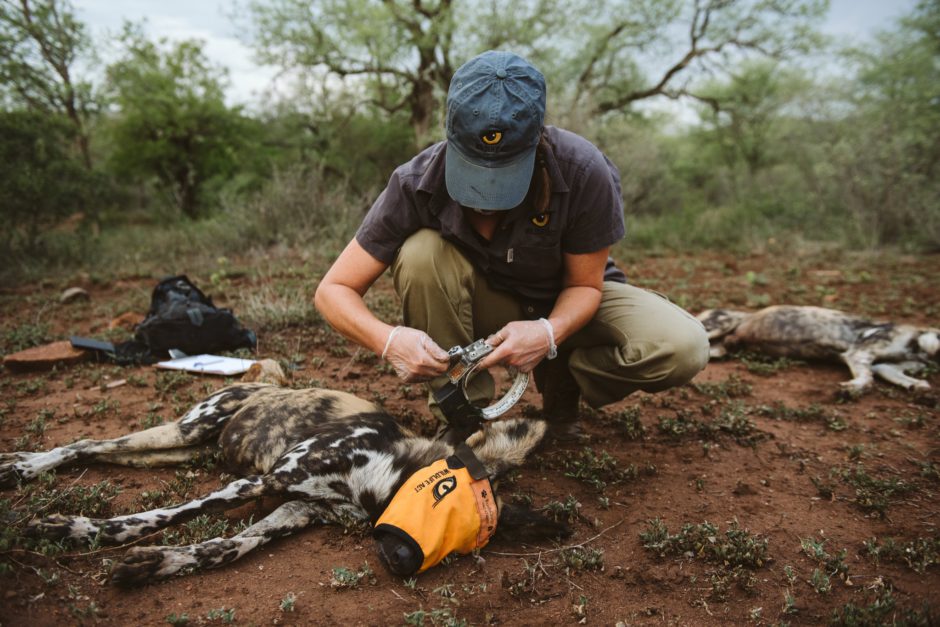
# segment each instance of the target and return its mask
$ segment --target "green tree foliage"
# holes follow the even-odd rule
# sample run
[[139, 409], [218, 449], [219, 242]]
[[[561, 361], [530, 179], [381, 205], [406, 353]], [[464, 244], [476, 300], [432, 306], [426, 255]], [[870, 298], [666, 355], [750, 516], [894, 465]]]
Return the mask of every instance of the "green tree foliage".
[[66, 0], [0, 0], [0, 96], [10, 104], [27, 107], [36, 111], [63, 115], [73, 126], [76, 144], [86, 167], [90, 169], [92, 164], [89, 148], [88, 122], [97, 107], [90, 82], [77, 78], [75, 68], [77, 59], [90, 57], [91, 45], [84, 25], [76, 19], [71, 4]]
[[236, 167], [238, 150], [243, 145], [248, 127], [237, 109], [230, 109], [224, 102], [225, 71], [211, 66], [197, 41], [183, 41], [171, 45], [164, 40], [157, 44], [147, 40], [139, 30], [129, 26], [125, 30], [123, 41], [126, 51], [123, 58], [108, 68], [109, 89], [119, 112], [113, 124], [113, 153], [109, 162], [114, 172], [130, 178], [157, 180], [163, 190], [170, 193], [174, 203], [186, 217], [196, 218], [205, 204], [204, 192], [207, 183], [215, 177], [229, 176]]
[[288, 68], [319, 68], [338, 78], [359, 77], [365, 91], [362, 98], [389, 112], [407, 110], [419, 145], [429, 138], [432, 117], [437, 108], [437, 95], [449, 85], [454, 69], [451, 59], [454, 24], [451, 0], [424, 1], [380, 0], [281, 0], [270, 2], [258, 0], [251, 3], [250, 8], [256, 27], [255, 46], [261, 60]]
[[751, 175], [772, 164], [775, 151], [779, 154], [778, 128], [785, 124], [785, 107], [809, 88], [809, 84], [793, 72], [772, 61], [763, 60], [743, 64], [731, 73], [727, 81], [708, 83], [697, 89], [697, 97], [703, 104], [700, 114], [704, 128], [713, 134], [725, 166], [732, 167], [743, 163]]
[[[471, 56], [491, 48], [510, 48], [527, 56], [549, 75], [556, 101], [569, 100], [571, 110], [587, 107], [594, 114], [627, 109], [636, 101], [662, 95], [676, 98], [689, 93], [680, 81], [694, 69], [717, 68], [749, 52], [779, 58], [817, 43], [810, 25], [825, 12], [827, 0], [568, 0], [502, 0], [486, 3], [446, 0], [254, 0], [250, 5], [256, 49], [262, 60], [287, 68], [320, 70], [333, 77], [358, 77], [363, 98], [388, 111], [408, 110], [419, 147], [432, 137], [431, 129], [455, 67]], [[641, 69], [638, 54], [656, 55], [668, 48], [671, 60], [658, 78], [649, 79]], [[679, 42], [676, 33], [686, 33]]]
[[840, 135], [829, 153], [826, 173], [831, 176], [833, 195], [828, 201], [847, 212], [858, 229], [856, 235], [860, 242], [870, 245], [916, 242], [932, 248], [940, 247], [940, 138], [940, 2], [925, 0], [896, 28], [882, 33], [875, 46], [850, 52], [859, 67], [858, 80], [851, 85], [850, 112], [846, 117]]
[[342, 89], [319, 88], [283, 102], [264, 116], [264, 144], [270, 149], [269, 162], [277, 169], [285, 171], [300, 165], [311, 171], [318, 171], [324, 179], [342, 183], [355, 193], [373, 191], [387, 180], [393, 169], [413, 156], [415, 148], [413, 132], [406, 113], [382, 114], [361, 106], [356, 95]]
[[[827, 0], [609, 0], [585, 14], [587, 37], [576, 57], [575, 67], [580, 65], [575, 92], [576, 102], [588, 103], [595, 113], [623, 110], [635, 102], [656, 96], [675, 98], [698, 95], [688, 85], [706, 69], [709, 73], [726, 72], [748, 57], [755, 55], [773, 59], [784, 59], [820, 46], [820, 38], [815, 29], [828, 7]], [[666, 59], [665, 69], [649, 78], [638, 65], [639, 53]]]
[[0, 247], [7, 259], [16, 251], [37, 253], [41, 234], [64, 217], [87, 210], [98, 186], [97, 178], [69, 155], [69, 144], [73, 138], [74, 129], [65, 117], [26, 111], [0, 112], [0, 163], [4, 164], [0, 184]]

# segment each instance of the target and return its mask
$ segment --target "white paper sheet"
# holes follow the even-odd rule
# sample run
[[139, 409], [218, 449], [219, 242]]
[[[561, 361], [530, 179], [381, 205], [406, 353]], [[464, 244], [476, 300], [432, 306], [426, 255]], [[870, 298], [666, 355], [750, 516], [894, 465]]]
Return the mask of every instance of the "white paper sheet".
[[254, 360], [234, 358], [207, 354], [193, 356], [189, 356], [156, 363], [155, 366], [159, 368], [181, 370], [198, 373], [222, 375], [232, 375], [244, 373], [254, 364]]

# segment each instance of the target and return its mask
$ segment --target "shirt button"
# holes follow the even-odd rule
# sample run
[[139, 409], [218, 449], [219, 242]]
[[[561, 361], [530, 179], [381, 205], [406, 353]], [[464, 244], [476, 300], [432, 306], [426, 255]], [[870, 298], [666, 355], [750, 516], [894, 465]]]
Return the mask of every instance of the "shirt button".
[[530, 314], [534, 312], [534, 307], [530, 306], [527, 306], [526, 309], [527, 313], [531, 313]]

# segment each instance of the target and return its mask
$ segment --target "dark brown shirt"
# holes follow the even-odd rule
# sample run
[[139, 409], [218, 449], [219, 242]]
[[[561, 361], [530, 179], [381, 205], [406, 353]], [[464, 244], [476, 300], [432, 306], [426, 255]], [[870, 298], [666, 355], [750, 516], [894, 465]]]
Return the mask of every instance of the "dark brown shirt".
[[[507, 212], [489, 242], [481, 237], [466, 220], [461, 206], [448, 195], [444, 179], [445, 141], [431, 146], [394, 171], [387, 186], [370, 209], [356, 235], [357, 242], [376, 259], [390, 265], [404, 241], [419, 229], [430, 228], [440, 232], [443, 238], [455, 244], [486, 277], [493, 288], [510, 291], [520, 298], [528, 314], [535, 317], [547, 314], [563, 287], [563, 253], [582, 254], [598, 251], [619, 241], [625, 233], [619, 171], [596, 146], [576, 134], [553, 127], [545, 127], [548, 148], [543, 156], [551, 187], [551, 199], [544, 213], [527, 201]], [[604, 280], [626, 282], [625, 275], [608, 259]]]

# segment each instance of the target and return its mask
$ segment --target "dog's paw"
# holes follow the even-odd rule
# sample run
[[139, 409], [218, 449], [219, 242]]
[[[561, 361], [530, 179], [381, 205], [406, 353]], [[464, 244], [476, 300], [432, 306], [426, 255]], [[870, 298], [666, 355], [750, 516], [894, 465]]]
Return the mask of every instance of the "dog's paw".
[[141, 585], [166, 576], [170, 573], [162, 573], [162, 569], [166, 556], [167, 550], [159, 547], [135, 547], [128, 551], [122, 561], [113, 567], [110, 574], [111, 583], [121, 586], [132, 586]]
[[8, 452], [0, 453], [0, 467], [18, 462], [24, 461], [37, 456], [42, 453], [15, 451], [17, 452]]
[[84, 517], [53, 514], [40, 519], [35, 519], [27, 525], [26, 534], [32, 537], [38, 537], [56, 540], [67, 538], [80, 538], [94, 536], [94, 533], [88, 534], [90, 519]]
[[55, 455], [48, 452], [11, 452], [0, 454], [0, 487], [11, 487], [19, 483], [34, 480], [43, 472], [54, 468], [59, 465]]
[[839, 387], [835, 393], [835, 398], [838, 403], [848, 403], [858, 401], [864, 394], [866, 389], [844, 383], [839, 385]]
[[0, 488], [7, 488], [14, 487], [20, 483], [24, 478], [16, 463], [9, 463], [11, 464], [0, 465]]

